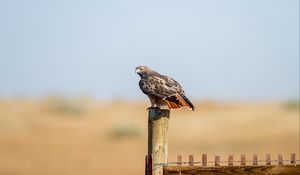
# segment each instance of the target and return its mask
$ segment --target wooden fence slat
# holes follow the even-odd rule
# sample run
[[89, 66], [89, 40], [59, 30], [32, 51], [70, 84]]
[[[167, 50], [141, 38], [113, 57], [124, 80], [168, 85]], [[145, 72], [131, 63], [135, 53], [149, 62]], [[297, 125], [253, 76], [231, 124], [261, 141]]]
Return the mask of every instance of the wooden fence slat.
[[147, 164], [148, 166], [148, 155], [146, 155], [145, 158], [145, 175], [147, 175], [148, 169]]
[[258, 158], [257, 154], [254, 154], [253, 157], [253, 165], [258, 165]]
[[278, 165], [283, 165], [283, 155], [282, 154], [278, 154]]
[[177, 155], [177, 166], [182, 166], [182, 155]]
[[233, 163], [234, 159], [233, 155], [229, 155], [228, 158], [228, 166], [233, 166]]
[[189, 155], [189, 166], [194, 166], [194, 156], [193, 155]]
[[243, 154], [241, 156], [241, 166], [245, 166], [246, 164], [246, 156], [247, 155]]
[[145, 175], [153, 175], [153, 162], [152, 155], [146, 155], [145, 162]]
[[266, 154], [266, 165], [271, 165], [271, 154]]
[[202, 166], [207, 166], [207, 154], [202, 154]]
[[220, 166], [220, 156], [215, 156], [215, 166]]
[[295, 153], [292, 153], [291, 156], [291, 164], [296, 164], [296, 158]]
[[154, 173], [153, 169], [154, 170], [153, 162], [154, 164], [153, 160], [153, 156], [151, 153], [149, 160], [149, 166], [150, 164], [149, 169], [149, 175], [153, 175]]

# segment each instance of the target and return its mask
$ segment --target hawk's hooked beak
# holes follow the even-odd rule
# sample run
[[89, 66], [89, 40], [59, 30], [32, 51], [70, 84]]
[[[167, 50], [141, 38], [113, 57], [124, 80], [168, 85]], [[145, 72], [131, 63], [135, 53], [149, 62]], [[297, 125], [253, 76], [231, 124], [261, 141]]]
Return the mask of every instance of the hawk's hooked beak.
[[140, 68], [136, 68], [135, 71], [135, 73], [140, 73], [141, 71], [141, 69]]

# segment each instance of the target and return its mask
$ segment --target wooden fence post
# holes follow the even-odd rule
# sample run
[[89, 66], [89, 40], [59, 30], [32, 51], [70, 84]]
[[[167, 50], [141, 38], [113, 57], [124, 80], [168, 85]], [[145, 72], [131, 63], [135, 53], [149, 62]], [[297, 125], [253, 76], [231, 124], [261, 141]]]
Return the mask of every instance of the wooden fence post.
[[189, 166], [194, 166], [194, 156], [193, 155], [189, 155]]
[[202, 154], [202, 166], [207, 166], [207, 154]]
[[220, 156], [215, 156], [215, 166], [220, 166]]
[[233, 155], [229, 155], [228, 158], [228, 166], [233, 166], [234, 159]]
[[282, 154], [278, 154], [278, 165], [283, 165], [283, 155]]
[[163, 163], [167, 163], [168, 157], [168, 144], [167, 140], [168, 128], [169, 119], [170, 111], [171, 110], [150, 108], [149, 110], [148, 117], [148, 155], [153, 155], [153, 174], [156, 175], [163, 175]]
[[271, 165], [271, 154], [266, 154], [266, 165]]
[[293, 164], [296, 164], [296, 158], [295, 153], [292, 153], [291, 156], [291, 162], [289, 163]]
[[177, 166], [182, 166], [182, 155], [177, 155]]
[[246, 155], [244, 154], [241, 155], [241, 160], [240, 164], [241, 166], [245, 166], [246, 164]]
[[257, 154], [254, 154], [253, 157], [253, 165], [258, 165], [258, 158]]

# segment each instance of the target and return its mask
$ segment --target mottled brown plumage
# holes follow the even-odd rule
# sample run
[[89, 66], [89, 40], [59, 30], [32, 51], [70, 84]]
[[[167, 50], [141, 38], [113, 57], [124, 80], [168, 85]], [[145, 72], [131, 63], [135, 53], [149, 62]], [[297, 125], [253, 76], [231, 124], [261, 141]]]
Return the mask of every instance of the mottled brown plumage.
[[152, 70], [145, 66], [138, 66], [136, 69], [136, 73], [138, 73], [141, 78], [139, 82], [139, 86], [143, 93], [147, 95], [149, 98], [151, 103], [151, 107], [154, 108], [161, 108], [165, 106], [166, 106], [170, 109], [180, 109], [183, 107], [187, 107], [190, 109], [194, 110], [194, 106], [185, 95], [184, 91], [178, 82], [170, 77], [162, 75], [161, 75], [153, 70]]

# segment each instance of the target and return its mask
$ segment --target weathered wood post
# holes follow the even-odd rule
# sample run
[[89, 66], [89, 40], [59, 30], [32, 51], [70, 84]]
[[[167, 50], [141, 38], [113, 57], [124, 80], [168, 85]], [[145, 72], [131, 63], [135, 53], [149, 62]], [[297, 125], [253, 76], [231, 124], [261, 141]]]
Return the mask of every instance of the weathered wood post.
[[170, 112], [170, 110], [164, 109], [159, 109], [151, 108], [149, 109], [148, 118], [148, 155], [152, 155], [153, 157], [153, 174], [156, 175], [163, 175], [163, 165], [161, 164], [167, 163], [168, 159], [168, 141], [167, 137], [168, 131], [168, 127]]

